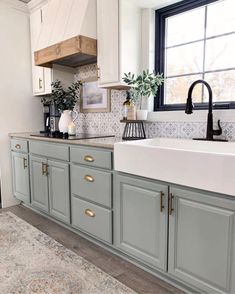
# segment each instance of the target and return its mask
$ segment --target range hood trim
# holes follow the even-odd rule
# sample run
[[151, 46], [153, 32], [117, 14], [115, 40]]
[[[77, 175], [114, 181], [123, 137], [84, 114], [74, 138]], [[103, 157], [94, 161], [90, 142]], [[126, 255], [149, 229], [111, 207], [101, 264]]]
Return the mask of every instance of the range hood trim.
[[58, 64], [71, 67], [76, 67], [87, 64], [95, 63], [97, 60], [97, 40], [95, 39], [80, 35], [75, 37], [71, 38], [50, 46], [34, 52], [34, 57], [35, 65], [38, 66], [49, 67], [51, 68], [53, 64]]

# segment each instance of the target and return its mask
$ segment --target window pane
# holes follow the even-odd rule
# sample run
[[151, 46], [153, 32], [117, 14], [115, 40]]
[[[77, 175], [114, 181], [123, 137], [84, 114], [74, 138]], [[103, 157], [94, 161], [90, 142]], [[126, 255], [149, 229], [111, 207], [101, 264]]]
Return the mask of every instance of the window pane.
[[213, 70], [230, 68], [235, 67], [235, 58], [233, 58], [235, 50], [235, 34], [227, 36], [226, 36], [215, 38], [216, 39], [207, 40], [206, 45], [206, 71]]
[[[219, 101], [235, 101], [235, 70], [231, 70], [229, 71], [222, 72], [210, 73], [205, 75], [205, 79], [210, 85], [212, 89], [213, 93], [213, 100], [214, 102]], [[208, 96], [206, 96], [204, 101], [208, 101]]]
[[202, 71], [203, 63], [203, 42], [200, 42], [191, 44], [168, 49], [166, 49], [166, 67], [165, 76], [171, 76], [185, 74], [195, 73], [200, 72]]
[[[166, 104], [186, 103], [189, 88], [191, 84], [195, 81], [199, 79], [201, 79], [201, 75], [191, 75], [193, 76], [188, 76], [173, 78], [166, 79], [165, 84], [165, 99], [164, 99]], [[197, 85], [194, 90], [193, 93], [193, 102], [202, 102], [202, 87], [201, 85]]]
[[207, 20], [207, 37], [213, 36], [230, 32], [235, 31], [235, 18], [234, 14], [235, 8], [235, 1], [233, 0], [223, 0], [225, 1], [221, 1], [208, 5]]
[[205, 8], [199, 8], [170, 17], [166, 21], [166, 46], [168, 47], [174, 45], [180, 44], [193, 41], [202, 39], [204, 36], [204, 26], [205, 12]]

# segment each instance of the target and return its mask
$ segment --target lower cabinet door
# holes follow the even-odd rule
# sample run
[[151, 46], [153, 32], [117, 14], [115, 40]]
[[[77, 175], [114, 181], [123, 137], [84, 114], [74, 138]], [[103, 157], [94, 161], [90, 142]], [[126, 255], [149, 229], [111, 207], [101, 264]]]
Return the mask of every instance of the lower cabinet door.
[[48, 176], [46, 168], [47, 166], [47, 160], [48, 159], [35, 156], [31, 156], [30, 159], [30, 163], [31, 185], [31, 201], [32, 205], [41, 210], [45, 212], [49, 212], [49, 207], [48, 186]]
[[25, 202], [26, 203], [30, 203], [30, 195], [29, 176], [28, 155], [26, 154], [16, 152], [12, 152], [12, 164], [13, 184], [13, 192], [15, 197], [21, 201]]
[[211, 293], [235, 293], [235, 199], [231, 200], [217, 197], [214, 195], [186, 189], [171, 188], [172, 205], [169, 204], [170, 208], [169, 225], [169, 265], [168, 269], [170, 274], [196, 287], [204, 292]]
[[69, 184], [69, 166], [67, 163], [52, 161], [48, 160], [49, 171], [48, 179], [49, 181], [49, 198], [50, 210], [50, 214], [56, 218], [66, 223], [70, 223], [70, 207]]
[[168, 194], [168, 186], [159, 184], [149, 180], [143, 180], [136, 177], [121, 175], [116, 175], [115, 181], [114, 208], [114, 245], [124, 252], [154, 267], [166, 270], [167, 256], [167, 246]]

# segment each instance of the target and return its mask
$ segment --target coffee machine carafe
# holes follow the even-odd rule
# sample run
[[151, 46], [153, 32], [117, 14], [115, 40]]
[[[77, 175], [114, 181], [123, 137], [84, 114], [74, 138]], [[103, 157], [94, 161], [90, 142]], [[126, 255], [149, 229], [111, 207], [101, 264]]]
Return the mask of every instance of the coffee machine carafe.
[[55, 104], [53, 103], [51, 103], [50, 106], [50, 132], [53, 133], [59, 131], [58, 125], [60, 117], [60, 114]]

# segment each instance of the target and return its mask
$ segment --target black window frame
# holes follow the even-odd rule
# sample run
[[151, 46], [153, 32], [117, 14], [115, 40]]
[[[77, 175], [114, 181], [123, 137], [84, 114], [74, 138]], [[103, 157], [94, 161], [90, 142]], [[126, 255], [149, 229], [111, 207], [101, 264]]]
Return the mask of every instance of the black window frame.
[[[166, 18], [181, 13], [218, 1], [219, 0], [186, 0], [170, 5], [155, 11], [155, 71], [160, 73], [164, 73], [165, 59], [165, 28]], [[160, 86], [157, 96], [154, 100], [154, 111], [170, 111], [185, 110], [185, 103], [179, 104], [164, 104], [164, 86]], [[214, 109], [235, 109], [235, 101], [225, 101], [214, 103]], [[202, 110], [208, 108], [208, 103], [194, 103], [195, 110]], [[186, 93], [185, 101], [186, 103], [187, 95]]]

